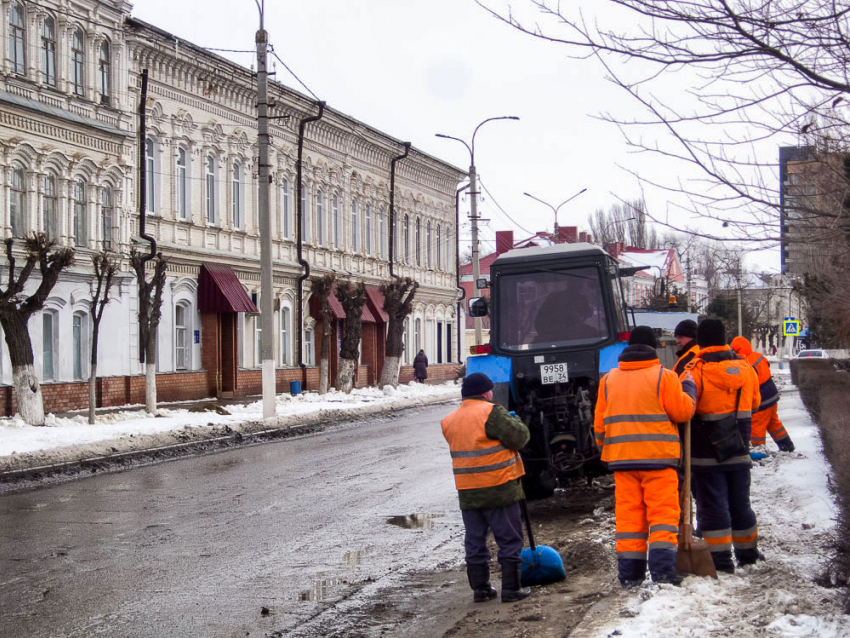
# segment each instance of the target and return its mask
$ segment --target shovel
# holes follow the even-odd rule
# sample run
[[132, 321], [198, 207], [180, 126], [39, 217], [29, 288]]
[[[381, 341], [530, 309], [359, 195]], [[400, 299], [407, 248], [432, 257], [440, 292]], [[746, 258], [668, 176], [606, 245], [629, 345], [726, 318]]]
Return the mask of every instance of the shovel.
[[676, 570], [681, 574], [693, 574], [699, 576], [708, 576], [718, 578], [709, 547], [705, 539], [693, 539], [692, 516], [691, 480], [691, 422], [689, 421], [686, 426], [684, 434], [685, 438], [684, 448], [685, 470], [683, 492], [683, 502], [684, 506], [683, 523], [679, 533], [676, 563]]
[[530, 547], [522, 550], [520, 556], [522, 561], [521, 568], [521, 586], [538, 585], [562, 581], [566, 579], [566, 574], [562, 559], [556, 550], [548, 546], [536, 546], [526, 502], [523, 498], [520, 502], [521, 509], [526, 525]]

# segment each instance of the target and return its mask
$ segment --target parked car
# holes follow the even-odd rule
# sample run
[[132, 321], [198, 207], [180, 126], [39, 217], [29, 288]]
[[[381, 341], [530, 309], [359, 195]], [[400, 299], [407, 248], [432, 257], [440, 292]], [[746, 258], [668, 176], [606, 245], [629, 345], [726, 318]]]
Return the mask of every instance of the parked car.
[[830, 358], [828, 353], [826, 350], [818, 349], [805, 349], [807, 350], [802, 350], [797, 354], [797, 358]]

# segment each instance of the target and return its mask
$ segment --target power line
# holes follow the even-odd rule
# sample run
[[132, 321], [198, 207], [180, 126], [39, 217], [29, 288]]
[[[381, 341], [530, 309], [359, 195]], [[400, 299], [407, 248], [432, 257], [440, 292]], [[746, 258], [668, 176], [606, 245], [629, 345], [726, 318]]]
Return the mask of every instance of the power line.
[[492, 195], [483, 182], [479, 175], [479, 182], [482, 188], [487, 194], [490, 199], [493, 203], [504, 216], [511, 222], [521, 230], [531, 235], [537, 234], [528, 230], [516, 221], [503, 209]]

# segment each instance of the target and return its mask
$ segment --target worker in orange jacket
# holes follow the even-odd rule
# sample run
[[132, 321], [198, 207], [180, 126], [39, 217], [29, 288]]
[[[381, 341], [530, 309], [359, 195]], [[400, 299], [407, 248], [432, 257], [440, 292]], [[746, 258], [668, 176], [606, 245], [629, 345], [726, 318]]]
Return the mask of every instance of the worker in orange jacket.
[[756, 517], [750, 505], [750, 473], [752, 465], [749, 449], [752, 412], [762, 403], [756, 372], [727, 345], [724, 324], [716, 319], [705, 319], [698, 325], [697, 342], [701, 349], [697, 357], [686, 368], [685, 375], [691, 373], [696, 384], [697, 400], [696, 413], [692, 421], [692, 453], [693, 487], [697, 505], [696, 512], [699, 530], [709, 546], [715, 567], [719, 571], [734, 573], [733, 548], [739, 566], [751, 564], [761, 557], [757, 549], [758, 533]]
[[619, 357], [619, 365], [601, 378], [595, 413], [594, 427], [597, 445], [601, 450], [601, 458], [615, 474], [616, 545], [619, 580], [624, 587], [639, 585], [645, 579], [647, 564], [653, 581], [678, 584], [682, 579], [675, 569], [678, 527], [680, 514], [677, 471], [682, 452], [676, 422], [686, 422], [694, 414], [696, 389], [688, 374], [681, 383], [675, 372], [662, 368], [657, 355], [655, 334], [649, 326], [638, 326], [631, 333], [628, 346]]
[[778, 416], [778, 407], [779, 393], [773, 380], [769, 363], [764, 355], [753, 351], [750, 341], [741, 336], [736, 336], [731, 343], [731, 348], [748, 362], [758, 375], [761, 402], [757, 410], [752, 416], [751, 445], [756, 446], [766, 446], [766, 434], [769, 433], [781, 451], [793, 452], [795, 448], [794, 444]]

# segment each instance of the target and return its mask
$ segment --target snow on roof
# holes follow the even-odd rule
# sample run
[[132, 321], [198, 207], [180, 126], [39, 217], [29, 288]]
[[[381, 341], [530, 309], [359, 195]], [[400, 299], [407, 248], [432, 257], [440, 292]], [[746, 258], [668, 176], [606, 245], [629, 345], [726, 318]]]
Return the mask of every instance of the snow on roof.
[[[651, 250], [639, 249], [631, 247], [620, 253], [619, 258], [621, 262], [628, 266], [646, 266], [649, 268], [659, 268], [663, 272], [666, 270], [670, 256], [670, 249], [656, 250]], [[658, 276], [658, 272], [653, 271], [639, 272], [637, 276], [647, 276], [654, 277]]]

